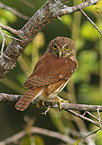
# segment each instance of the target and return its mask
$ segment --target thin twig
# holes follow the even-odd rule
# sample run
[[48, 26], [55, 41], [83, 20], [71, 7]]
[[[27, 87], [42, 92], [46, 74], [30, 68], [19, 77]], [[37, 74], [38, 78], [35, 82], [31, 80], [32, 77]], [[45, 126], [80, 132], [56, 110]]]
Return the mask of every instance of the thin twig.
[[69, 112], [74, 115], [82, 119], [86, 120], [96, 126], [100, 127], [100, 124], [96, 122], [89, 118], [79, 114], [74, 111], [69, 109], [68, 112]]
[[20, 31], [17, 31], [17, 30], [10, 27], [2, 24], [0, 22], [0, 28], [1, 28], [9, 32], [14, 35], [14, 36], [19, 38], [22, 39], [20, 35], [19, 37], [19, 33], [22, 33], [21, 29]]
[[22, 42], [24, 41], [15, 37], [13, 37], [5, 34], [3, 35], [9, 38], [14, 39], [18, 41]]
[[80, 10], [89, 21], [97, 30], [102, 36], [102, 33], [99, 29], [95, 24], [88, 16], [81, 8]]
[[100, 130], [102, 130], [100, 128], [96, 130], [83, 137], [81, 138], [83, 139], [87, 137], [96, 133]]
[[99, 120], [100, 128], [101, 129], [102, 129], [101, 120], [99, 109], [98, 107], [97, 111]]
[[13, 13], [17, 16], [23, 19], [28, 20], [29, 20], [30, 17], [27, 16], [22, 14], [19, 12], [8, 6], [0, 2], [0, 8], [3, 8]]
[[97, 134], [96, 133], [100, 130], [102, 130], [100, 128], [88, 134], [81, 138], [80, 137], [80, 141], [84, 139], [85, 139], [91, 135]]
[[0, 27], [0, 32], [3, 39], [2, 45], [0, 53], [1, 54], [0, 57], [1, 59], [3, 55], [4, 56], [8, 59], [11, 59], [3, 53], [4, 49], [5, 43], [6, 40], [2, 31], [1, 32], [1, 28]]
[[97, 116], [95, 116], [91, 113], [89, 111], [85, 111], [83, 115], [84, 117], [86, 113], [88, 114], [93, 118], [98, 121], [100, 120], [97, 118], [95, 117]]
[[0, 27], [0, 32], [3, 39], [1, 50], [1, 52], [0, 53], [1, 53], [0, 57], [2, 57], [4, 48], [5, 42], [5, 38], [3, 32], [2, 33], [1, 29]]
[[[3, 56], [4, 56], [8, 59], [11, 59], [3, 53], [6, 39], [5, 38], [4, 36], [8, 37], [12, 39], [14, 39], [18, 41], [22, 42], [24, 41], [17, 38], [7, 35], [2, 32], [1, 27], [0, 28], [0, 32], [3, 39], [2, 45], [0, 53], [1, 53], [0, 58]], [[3, 26], [5, 25], [0, 24]]]
[[34, 8], [34, 4], [26, 0], [18, 0], [20, 1], [27, 5], [28, 6], [32, 8]]

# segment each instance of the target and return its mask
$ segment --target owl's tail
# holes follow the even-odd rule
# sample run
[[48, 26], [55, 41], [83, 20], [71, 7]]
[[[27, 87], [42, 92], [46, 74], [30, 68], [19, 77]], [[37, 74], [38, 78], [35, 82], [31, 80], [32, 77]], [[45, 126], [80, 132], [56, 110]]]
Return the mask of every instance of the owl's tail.
[[36, 90], [29, 89], [20, 99], [16, 104], [15, 107], [17, 110], [23, 111], [27, 108], [34, 98], [38, 93], [40, 91]]

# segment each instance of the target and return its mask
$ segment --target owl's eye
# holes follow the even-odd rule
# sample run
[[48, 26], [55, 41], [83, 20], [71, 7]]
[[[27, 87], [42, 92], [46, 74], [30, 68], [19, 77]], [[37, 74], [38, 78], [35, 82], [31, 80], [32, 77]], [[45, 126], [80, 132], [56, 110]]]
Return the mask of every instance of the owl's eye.
[[57, 48], [57, 46], [55, 45], [53, 45], [53, 49], [56, 50]]
[[69, 50], [70, 48], [70, 46], [65, 46], [65, 50]]

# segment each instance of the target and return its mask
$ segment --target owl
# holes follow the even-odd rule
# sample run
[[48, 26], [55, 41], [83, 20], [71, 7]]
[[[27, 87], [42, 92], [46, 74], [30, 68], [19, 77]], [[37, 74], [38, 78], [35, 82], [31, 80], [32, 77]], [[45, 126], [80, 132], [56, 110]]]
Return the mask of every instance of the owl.
[[17, 110], [24, 111], [34, 99], [42, 100], [44, 101], [48, 101], [59, 102], [59, 107], [61, 110], [61, 102], [65, 101], [65, 100], [59, 97], [58, 94], [58, 93], [62, 91], [68, 82], [70, 78], [74, 72], [77, 68], [78, 67], [78, 63], [75, 57], [75, 46], [74, 41], [69, 38], [65, 37], [57, 37], [51, 41], [45, 53], [44, 54], [37, 63], [32, 73], [24, 84], [24, 86], [28, 88], [28, 90], [20, 99], [16, 104], [15, 107]]

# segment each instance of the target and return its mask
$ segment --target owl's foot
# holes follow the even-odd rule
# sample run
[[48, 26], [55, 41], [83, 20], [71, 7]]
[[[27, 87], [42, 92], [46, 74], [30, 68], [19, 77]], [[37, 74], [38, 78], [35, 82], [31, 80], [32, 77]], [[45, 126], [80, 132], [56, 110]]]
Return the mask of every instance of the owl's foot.
[[61, 99], [59, 96], [59, 109], [60, 111], [62, 107], [61, 106], [62, 103], [69, 103], [69, 101], [67, 100]]
[[63, 109], [62, 108], [62, 103], [68, 103], [68, 101], [67, 100], [59, 99], [59, 110]]
[[56, 96], [53, 103], [55, 104], [56, 103], [60, 104], [59, 105], [59, 109], [60, 111], [62, 107], [62, 103], [69, 103], [69, 101], [67, 100], [65, 100], [61, 98], [58, 96]]
[[[44, 108], [47, 104], [49, 108], [50, 105], [51, 107], [51, 101], [53, 105], [54, 104], [58, 103], [59, 105], [59, 109], [60, 111], [62, 107], [62, 103], [69, 103], [69, 101], [67, 100], [65, 100], [61, 98], [58, 96], [54, 97], [56, 98], [51, 99], [47, 99], [47, 101], [45, 100], [46, 101], [40, 100], [38, 101], [36, 106], [38, 107], [38, 108], [43, 106]], [[50, 103], [49, 104], [49, 102], [50, 102]], [[46, 104], [46, 105], [45, 106], [45, 104]]]

